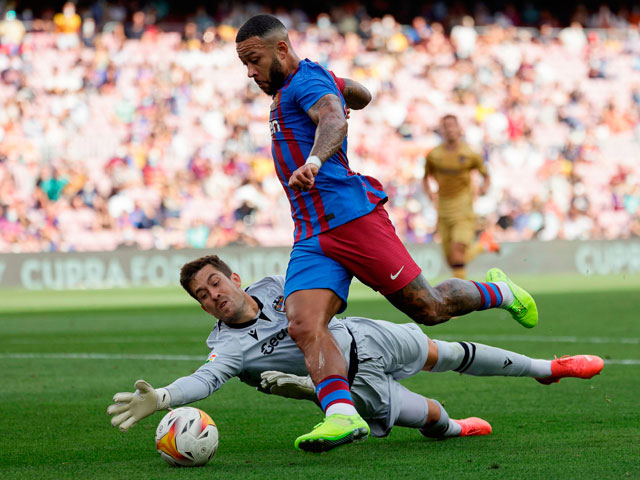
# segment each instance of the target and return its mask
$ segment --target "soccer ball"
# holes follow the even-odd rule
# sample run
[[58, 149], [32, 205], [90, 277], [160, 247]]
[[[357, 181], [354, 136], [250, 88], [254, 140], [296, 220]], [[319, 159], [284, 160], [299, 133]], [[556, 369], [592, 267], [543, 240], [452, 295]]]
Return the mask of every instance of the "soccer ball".
[[157, 427], [155, 439], [157, 449], [163, 459], [172, 466], [203, 466], [213, 457], [218, 447], [218, 430], [212, 418], [202, 410], [191, 407], [183, 407], [172, 410], [166, 414]]

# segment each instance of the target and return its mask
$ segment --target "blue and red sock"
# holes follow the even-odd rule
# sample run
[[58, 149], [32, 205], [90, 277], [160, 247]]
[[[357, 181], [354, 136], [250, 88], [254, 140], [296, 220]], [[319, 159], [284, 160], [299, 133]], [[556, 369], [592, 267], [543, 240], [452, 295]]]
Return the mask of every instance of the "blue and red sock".
[[472, 281], [472, 282], [477, 288], [481, 296], [481, 306], [477, 310], [483, 310], [491, 308], [501, 307], [503, 300], [503, 296], [499, 287], [496, 283], [486, 282], [488, 283]]
[[323, 410], [328, 415], [335, 413], [339, 413], [350, 414], [355, 411], [352, 398], [350, 393], [348, 379], [339, 375], [332, 375], [327, 377], [318, 384], [316, 388], [316, 394]]

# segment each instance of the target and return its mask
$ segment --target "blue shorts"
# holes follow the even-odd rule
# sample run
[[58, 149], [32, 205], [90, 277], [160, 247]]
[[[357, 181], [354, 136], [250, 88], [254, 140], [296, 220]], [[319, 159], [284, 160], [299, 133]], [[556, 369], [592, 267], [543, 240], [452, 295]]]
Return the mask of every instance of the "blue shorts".
[[346, 308], [350, 282], [354, 276], [373, 289], [386, 296], [403, 288], [418, 276], [421, 270], [412, 258], [398, 237], [385, 209], [379, 204], [372, 212], [326, 232], [294, 244], [287, 270], [285, 286], [285, 299], [294, 291], [321, 288], [333, 290], [344, 302], [338, 313], [343, 312]]
[[350, 284], [353, 277], [341, 264], [325, 255], [320, 246], [318, 236], [314, 236], [295, 243], [292, 250], [287, 268], [284, 293], [285, 299], [292, 293], [300, 290], [319, 289], [330, 289], [344, 302], [338, 313], [342, 313], [346, 308]]

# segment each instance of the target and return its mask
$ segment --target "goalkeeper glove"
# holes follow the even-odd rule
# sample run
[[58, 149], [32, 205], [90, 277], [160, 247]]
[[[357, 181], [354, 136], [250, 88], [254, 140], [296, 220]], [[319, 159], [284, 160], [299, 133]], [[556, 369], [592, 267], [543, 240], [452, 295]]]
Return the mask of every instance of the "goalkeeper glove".
[[276, 371], [266, 371], [261, 373], [261, 380], [260, 389], [266, 393], [270, 393], [288, 398], [311, 400], [317, 403], [317, 399], [315, 391], [315, 387], [309, 376], [303, 377]]
[[170, 405], [171, 398], [169, 393], [165, 388], [155, 389], [148, 383], [143, 380], [137, 380], [135, 384], [136, 391], [132, 393], [126, 392], [120, 392], [115, 394], [113, 398], [114, 404], [110, 405], [107, 410], [108, 415], [114, 415], [110, 422], [114, 427], [119, 426], [119, 429], [124, 433], [142, 419], [154, 413], [159, 410], [167, 409]]

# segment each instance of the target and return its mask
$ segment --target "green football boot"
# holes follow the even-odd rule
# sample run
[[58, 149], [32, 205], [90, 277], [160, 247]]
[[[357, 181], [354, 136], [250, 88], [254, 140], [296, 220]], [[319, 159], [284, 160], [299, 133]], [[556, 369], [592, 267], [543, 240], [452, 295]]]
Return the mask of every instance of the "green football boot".
[[536, 326], [538, 322], [538, 313], [536, 304], [533, 298], [529, 293], [509, 279], [503, 271], [497, 268], [492, 268], [486, 273], [486, 282], [505, 282], [513, 294], [514, 298], [513, 302], [505, 308], [511, 315], [513, 319], [522, 325], [527, 328], [532, 328]]
[[294, 444], [296, 449], [315, 453], [326, 452], [332, 449], [349, 443], [353, 443], [366, 440], [370, 432], [369, 425], [357, 414], [351, 415], [335, 414], [324, 418], [322, 422], [315, 426], [313, 430], [309, 433], [301, 436], [296, 439]]

